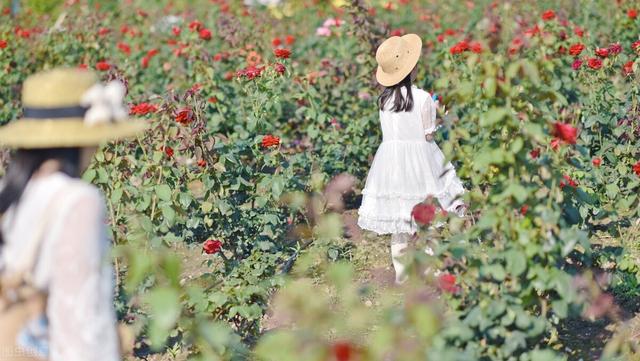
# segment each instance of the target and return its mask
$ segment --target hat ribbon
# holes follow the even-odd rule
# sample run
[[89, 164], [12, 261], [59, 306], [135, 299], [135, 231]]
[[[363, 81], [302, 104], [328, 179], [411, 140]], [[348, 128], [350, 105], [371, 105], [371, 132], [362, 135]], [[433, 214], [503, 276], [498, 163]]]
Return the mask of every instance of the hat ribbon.
[[86, 112], [87, 112], [87, 108], [80, 106], [71, 106], [69, 107], [43, 108], [25, 107], [23, 110], [23, 117], [31, 119], [48, 119], [63, 118], [84, 117]]

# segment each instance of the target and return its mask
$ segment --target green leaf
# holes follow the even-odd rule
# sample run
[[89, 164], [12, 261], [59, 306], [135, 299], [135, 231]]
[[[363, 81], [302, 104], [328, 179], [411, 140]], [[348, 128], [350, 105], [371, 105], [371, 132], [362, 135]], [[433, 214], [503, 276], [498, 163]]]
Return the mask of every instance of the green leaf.
[[172, 205], [163, 205], [159, 207], [165, 220], [169, 225], [173, 225], [175, 221], [176, 212], [175, 211], [171, 206]]
[[487, 111], [480, 116], [480, 126], [487, 127], [496, 123], [500, 121], [504, 118], [509, 114], [509, 110], [506, 108], [499, 107], [501, 108], [492, 108]]
[[563, 319], [567, 317], [568, 315], [568, 303], [563, 300], [557, 300], [552, 302], [552, 307], [557, 316]]
[[117, 188], [112, 191], [110, 199], [112, 203], [116, 204], [119, 203], [120, 200], [123, 194], [123, 188]]
[[213, 208], [213, 204], [209, 202], [202, 202], [201, 204], [201, 208], [202, 212], [207, 213], [211, 212], [211, 211]]
[[272, 183], [271, 192], [272, 190], [273, 196], [278, 199], [281, 195], [284, 189], [284, 179], [281, 177], [274, 177]]
[[178, 292], [175, 289], [166, 287], [158, 287], [148, 292], [144, 297], [144, 299], [149, 308], [151, 324], [149, 330], [152, 342], [154, 346], [161, 347], [170, 331], [175, 325], [181, 313], [181, 309]]
[[95, 169], [89, 169], [83, 174], [82, 179], [85, 181], [91, 183], [95, 178], [97, 173]]
[[155, 187], [155, 191], [160, 200], [167, 201], [171, 201], [171, 198], [172, 192], [169, 186], [165, 184], [160, 184], [162, 185], [158, 185]]
[[524, 253], [518, 251], [513, 249], [506, 252], [505, 251], [506, 268], [509, 273], [515, 276], [519, 276], [521, 274], [526, 270], [527, 264], [527, 260]]

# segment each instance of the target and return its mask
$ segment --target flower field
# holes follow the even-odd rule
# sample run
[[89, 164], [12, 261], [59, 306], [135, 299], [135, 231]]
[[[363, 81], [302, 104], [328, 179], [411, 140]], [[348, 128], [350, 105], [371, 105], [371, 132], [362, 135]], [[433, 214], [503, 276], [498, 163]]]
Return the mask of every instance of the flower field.
[[[147, 1], [25, 0], [13, 16], [10, 1], [0, 2], [0, 119], [5, 123], [21, 115], [20, 84], [35, 71], [61, 65], [94, 69], [105, 80], [120, 79], [127, 87], [130, 116], [147, 119], [150, 129], [136, 140], [112, 143], [101, 149], [83, 178], [99, 186], [105, 194], [112, 233], [117, 284], [116, 309], [131, 338], [130, 360], [461, 360], [640, 360], [640, 126], [640, 4], [633, 1], [553, 1], [285, 0], [268, 5], [240, 0]], [[415, 85], [439, 96], [444, 124], [435, 137], [465, 185], [469, 213], [463, 218], [439, 212], [429, 199], [415, 208], [412, 217], [423, 226], [414, 241], [414, 249], [433, 248], [434, 255], [411, 251], [406, 258], [412, 277], [402, 286], [392, 285], [388, 239], [358, 229], [355, 221], [366, 174], [381, 137], [376, 100], [381, 90], [375, 83], [375, 49], [387, 36], [418, 33], [424, 44]], [[439, 221], [446, 226], [434, 229], [428, 226]]]

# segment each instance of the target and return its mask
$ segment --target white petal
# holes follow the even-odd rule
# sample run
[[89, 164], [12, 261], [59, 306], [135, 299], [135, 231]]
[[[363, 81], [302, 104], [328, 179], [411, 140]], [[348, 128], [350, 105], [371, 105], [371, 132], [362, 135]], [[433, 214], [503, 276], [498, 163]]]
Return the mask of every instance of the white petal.
[[96, 104], [89, 109], [85, 115], [84, 122], [88, 125], [92, 125], [109, 122], [111, 119], [111, 109], [107, 106], [103, 104]]
[[81, 99], [81, 106], [89, 106], [96, 102], [100, 99], [104, 97], [104, 87], [100, 84], [96, 84], [87, 90], [83, 95]]

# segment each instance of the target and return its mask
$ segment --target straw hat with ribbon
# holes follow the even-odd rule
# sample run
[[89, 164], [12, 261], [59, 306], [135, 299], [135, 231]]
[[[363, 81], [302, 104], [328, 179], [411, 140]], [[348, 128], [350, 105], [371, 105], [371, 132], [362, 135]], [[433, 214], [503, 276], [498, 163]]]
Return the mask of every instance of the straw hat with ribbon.
[[376, 74], [376, 78], [379, 83], [384, 86], [392, 86], [399, 83], [408, 75], [409, 75], [417, 63], [421, 55], [422, 42], [419, 36], [415, 34], [407, 34], [401, 37], [394, 36], [384, 41], [378, 48], [376, 54], [376, 59], [378, 66]]
[[31, 75], [24, 83], [22, 91], [23, 117], [0, 128], [0, 146], [12, 148], [55, 148], [93, 146], [111, 140], [133, 136], [144, 130], [146, 126], [144, 122], [127, 119], [129, 113], [123, 104], [126, 89], [120, 81], [113, 81], [105, 85], [98, 82], [98, 78], [93, 71], [68, 68], [59, 68]]

